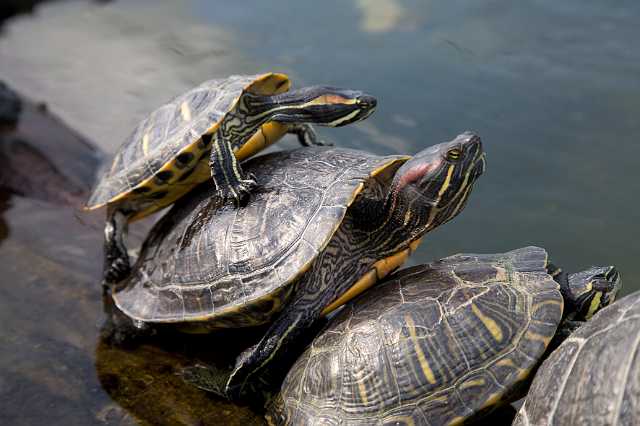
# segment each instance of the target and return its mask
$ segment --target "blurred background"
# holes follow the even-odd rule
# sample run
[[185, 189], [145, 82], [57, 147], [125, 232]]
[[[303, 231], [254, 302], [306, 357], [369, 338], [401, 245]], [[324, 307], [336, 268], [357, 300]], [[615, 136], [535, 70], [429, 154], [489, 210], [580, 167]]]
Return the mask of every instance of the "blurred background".
[[[554, 262], [571, 272], [595, 264], [615, 264], [622, 271], [625, 294], [640, 288], [639, 235], [640, 223], [640, 118], [640, 4], [636, 1], [601, 2], [537, 0], [514, 2], [506, 0], [468, 1], [369, 0], [304, 2], [290, 0], [225, 2], [208, 0], [34, 1], [3, 0], [0, 11], [0, 78], [23, 95], [41, 103], [109, 155], [113, 153], [139, 120], [162, 103], [199, 83], [215, 77], [273, 71], [288, 73], [296, 86], [324, 84], [363, 90], [378, 97], [378, 111], [363, 123], [339, 129], [319, 129], [321, 137], [341, 146], [368, 150], [381, 154], [414, 153], [426, 146], [448, 140], [469, 129], [482, 136], [489, 164], [462, 215], [428, 236], [409, 264], [417, 264], [459, 252], [500, 252], [527, 245], [540, 245], [548, 250]], [[9, 213], [5, 229], [38, 226], [43, 217], [31, 218], [14, 205], [14, 220]], [[298, 146], [292, 138], [276, 149]], [[0, 392], [15, 388], [0, 380]]]
[[307, 2], [285, 1], [214, 2], [206, 0], [134, 0], [106, 2], [57, 1], [41, 3], [34, 12], [4, 22], [0, 36], [0, 77], [27, 95], [44, 103], [110, 154], [146, 114], [170, 98], [207, 79], [237, 73], [288, 72], [296, 85], [327, 84], [366, 90], [379, 98], [379, 110], [366, 122], [345, 129], [320, 130], [322, 136], [338, 145], [370, 150], [380, 154], [413, 153], [428, 145], [448, 140], [467, 129], [480, 133], [485, 143], [489, 168], [472, 196], [466, 211], [455, 221], [431, 234], [412, 261], [417, 263], [461, 251], [497, 252], [529, 244], [545, 246], [556, 261], [570, 271], [592, 264], [617, 264], [624, 275], [626, 292], [640, 287], [639, 237], [640, 155], [640, 51], [635, 44], [640, 38], [640, 4], [632, 1], [597, 2], [537, 0], [515, 4], [508, 1], [450, 1], [372, 0]]

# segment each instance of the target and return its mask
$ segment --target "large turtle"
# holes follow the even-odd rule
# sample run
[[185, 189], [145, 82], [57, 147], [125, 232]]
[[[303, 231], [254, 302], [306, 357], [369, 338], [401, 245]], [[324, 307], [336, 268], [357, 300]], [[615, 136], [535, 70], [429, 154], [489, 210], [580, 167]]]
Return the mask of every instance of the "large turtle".
[[612, 302], [619, 285], [618, 274], [613, 267], [595, 268], [555, 281], [547, 270], [549, 266], [546, 250], [536, 247], [524, 247], [500, 255], [458, 254], [435, 262], [406, 269], [395, 274], [346, 306], [325, 328], [295, 363], [282, 384], [281, 391], [269, 406], [267, 418], [271, 424], [321, 425], [433, 425], [456, 424], [481, 416], [497, 405], [518, 397], [519, 386], [531, 374], [558, 328], [568, 331], [594, 311]]
[[[475, 182], [486, 166], [479, 136], [464, 132], [452, 141], [427, 148], [411, 158], [404, 156], [378, 156], [356, 150], [315, 148], [270, 154], [247, 162], [244, 169], [255, 175], [262, 183], [247, 205], [238, 209], [219, 202], [212, 188], [205, 186], [176, 205], [153, 229], [143, 247], [139, 260], [123, 288], [114, 294], [115, 303], [126, 315], [141, 323], [180, 323], [203, 329], [257, 325], [273, 321], [261, 341], [238, 358], [236, 367], [220, 393], [234, 398], [267, 377], [269, 371], [281, 372], [274, 366], [289, 362], [286, 349], [320, 317], [368, 287], [404, 262], [425, 233], [455, 217], [463, 208]], [[189, 373], [190, 381], [199, 382], [197, 368]], [[199, 385], [221, 391], [204, 380]]]
[[172, 203], [199, 183], [212, 179], [218, 191], [211, 196], [240, 199], [257, 184], [251, 175], [243, 173], [239, 163], [279, 139], [288, 132], [297, 134], [302, 145], [320, 144], [308, 122], [336, 128], [368, 117], [376, 106], [376, 99], [361, 92], [320, 86], [309, 87], [289, 92], [290, 81], [286, 75], [270, 73], [256, 76], [235, 76], [207, 81], [172, 100], [154, 111], [139, 124], [118, 150], [112, 164], [96, 186], [87, 204], [89, 210], [108, 205], [105, 232], [105, 283], [116, 283], [129, 274], [130, 268], [124, 239], [128, 223], [144, 217]]
[[549, 356], [537, 372], [525, 401], [514, 422], [515, 426], [537, 425], [640, 425], [640, 291], [623, 298], [595, 315], [592, 320], [573, 334]]

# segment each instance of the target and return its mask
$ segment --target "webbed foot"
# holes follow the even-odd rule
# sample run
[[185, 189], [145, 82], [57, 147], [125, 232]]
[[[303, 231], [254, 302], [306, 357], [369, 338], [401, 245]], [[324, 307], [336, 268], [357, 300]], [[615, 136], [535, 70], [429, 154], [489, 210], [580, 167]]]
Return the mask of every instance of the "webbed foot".
[[109, 287], [121, 281], [129, 275], [131, 271], [131, 269], [128, 257], [123, 257], [119, 256], [115, 258], [111, 258], [108, 254], [106, 257], [103, 279], [102, 283], [103, 287]]
[[324, 141], [319, 138], [315, 130], [312, 125], [305, 123], [300, 124], [290, 124], [287, 133], [293, 134], [297, 136], [299, 143], [303, 146], [333, 146], [333, 144], [329, 142]]
[[212, 146], [210, 162], [211, 175], [216, 187], [219, 197], [224, 201], [233, 200], [236, 205], [240, 205], [257, 185], [255, 178], [252, 174], [243, 174], [242, 169], [228, 141], [220, 139], [219, 135], [216, 135]]
[[231, 201], [238, 205], [246, 201], [252, 191], [257, 187], [257, 183], [254, 174], [248, 174], [247, 178], [241, 179], [232, 179], [232, 182], [226, 181], [218, 186], [217, 180], [216, 182], [218, 195], [224, 202]]

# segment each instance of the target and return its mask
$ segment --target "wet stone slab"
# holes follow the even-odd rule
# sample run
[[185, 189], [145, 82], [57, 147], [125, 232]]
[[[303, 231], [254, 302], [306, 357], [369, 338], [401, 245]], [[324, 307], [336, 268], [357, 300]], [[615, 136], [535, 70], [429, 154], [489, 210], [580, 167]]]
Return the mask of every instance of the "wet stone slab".
[[0, 348], [0, 424], [24, 425], [31, 424], [173, 424], [196, 425], [221, 424], [262, 424], [262, 417], [249, 409], [221, 401], [183, 382], [177, 373], [183, 367], [200, 360], [226, 366], [248, 341], [242, 341], [243, 333], [197, 336], [185, 336], [169, 330], [161, 330], [156, 336], [126, 347], [112, 345], [109, 340], [101, 338], [101, 329], [105, 320], [100, 287], [102, 232], [80, 221], [73, 210], [26, 198], [5, 196], [2, 202], [2, 222], [7, 230], [0, 244]]

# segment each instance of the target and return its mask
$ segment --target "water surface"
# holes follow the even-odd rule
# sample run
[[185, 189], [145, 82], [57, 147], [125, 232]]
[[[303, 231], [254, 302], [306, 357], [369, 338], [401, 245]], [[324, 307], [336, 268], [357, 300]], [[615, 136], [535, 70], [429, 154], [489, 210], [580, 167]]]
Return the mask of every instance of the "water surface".
[[[233, 73], [288, 72], [296, 85], [329, 84], [366, 90], [379, 98], [379, 109], [367, 122], [348, 128], [319, 131], [337, 145], [370, 150], [379, 154], [412, 153], [469, 129], [482, 135], [489, 165], [462, 215], [428, 237], [410, 262], [416, 264], [458, 252], [497, 252], [531, 244], [546, 247], [555, 262], [572, 271], [594, 264], [616, 264], [623, 273], [625, 294], [640, 288], [638, 255], [640, 175], [636, 161], [640, 156], [640, 51], [636, 45], [640, 37], [640, 5], [636, 2], [528, 1], [448, 2], [380, 0], [305, 2], [283, 1], [212, 2], [203, 0], [137, 1], [98, 4], [79, 2], [55, 2], [40, 6], [35, 15], [24, 15], [6, 23], [0, 39], [0, 77], [31, 97], [42, 101], [110, 154], [140, 119], [162, 102], [204, 80]], [[116, 353], [97, 338], [103, 316], [97, 281], [100, 265], [100, 230], [88, 230], [50, 206], [14, 197], [3, 201], [0, 252], [2, 274], [0, 387], [1, 423], [29, 424], [45, 417], [57, 424], [152, 422], [163, 418], [155, 408], [182, 407], [165, 421], [192, 424], [216, 422], [203, 407], [213, 399], [174, 382], [174, 367], [190, 360], [187, 349], [145, 347], [142, 352]], [[55, 246], [55, 236], [33, 231], [52, 221], [52, 228], [73, 229], [86, 240], [65, 242], [77, 253], [57, 260]], [[168, 401], [154, 393], [139, 395], [146, 380], [161, 384]], [[151, 371], [146, 378], [121, 383], [123, 371]], [[249, 409], [228, 415], [245, 422], [258, 420]], [[217, 405], [215, 412], [232, 409]], [[36, 269], [49, 262], [52, 269]], [[281, 146], [296, 146], [291, 139]], [[74, 233], [62, 232], [61, 240]]]

